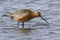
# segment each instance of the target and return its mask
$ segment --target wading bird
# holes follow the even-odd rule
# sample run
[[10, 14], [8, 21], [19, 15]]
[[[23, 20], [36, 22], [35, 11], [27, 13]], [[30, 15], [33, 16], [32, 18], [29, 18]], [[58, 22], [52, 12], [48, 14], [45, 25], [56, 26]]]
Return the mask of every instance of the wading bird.
[[24, 22], [28, 21], [29, 20], [37, 17], [41, 17], [44, 21], [48, 23], [41, 15], [42, 14], [38, 11], [34, 11], [34, 12], [29, 9], [20, 9], [22, 10], [18, 10], [14, 12], [7, 15], [2, 15], [5, 16], [10, 17], [10, 18], [15, 20], [18, 21], [17, 24], [17, 29], [19, 26], [19, 22], [22, 22], [22, 26], [24, 29]]

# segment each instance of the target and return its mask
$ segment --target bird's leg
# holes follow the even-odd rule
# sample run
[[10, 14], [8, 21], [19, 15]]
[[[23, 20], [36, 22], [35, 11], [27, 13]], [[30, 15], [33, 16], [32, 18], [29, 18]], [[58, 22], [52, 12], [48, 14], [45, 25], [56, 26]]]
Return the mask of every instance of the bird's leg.
[[19, 20], [17, 23], [17, 28], [19, 28]]
[[22, 22], [22, 26], [24, 29], [24, 22]]

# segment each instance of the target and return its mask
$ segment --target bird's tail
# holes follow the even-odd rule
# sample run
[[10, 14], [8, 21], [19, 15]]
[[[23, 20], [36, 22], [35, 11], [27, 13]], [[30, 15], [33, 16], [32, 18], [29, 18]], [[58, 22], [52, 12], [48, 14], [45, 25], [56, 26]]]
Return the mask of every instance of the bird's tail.
[[8, 17], [8, 15], [3, 15], [4, 17]]

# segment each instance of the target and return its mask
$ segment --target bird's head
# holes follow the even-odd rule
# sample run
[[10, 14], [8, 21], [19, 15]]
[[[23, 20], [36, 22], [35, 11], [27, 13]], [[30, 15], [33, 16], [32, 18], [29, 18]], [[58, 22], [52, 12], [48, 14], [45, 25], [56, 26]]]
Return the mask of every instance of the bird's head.
[[34, 11], [36, 12], [33, 12], [33, 14], [36, 18], [37, 17], [41, 16], [41, 13], [38, 11]]
[[36, 17], [39, 17], [43, 19], [43, 20], [49, 24], [41, 15], [41, 12], [37, 11], [35, 11], [34, 13], [33, 11], [33, 15]]

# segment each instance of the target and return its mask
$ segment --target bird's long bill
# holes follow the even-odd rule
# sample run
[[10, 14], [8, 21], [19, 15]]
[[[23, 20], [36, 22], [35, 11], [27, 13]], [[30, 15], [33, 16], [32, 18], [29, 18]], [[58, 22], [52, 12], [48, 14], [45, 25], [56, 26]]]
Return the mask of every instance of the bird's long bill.
[[42, 16], [40, 16], [43, 20], [49, 24]]

